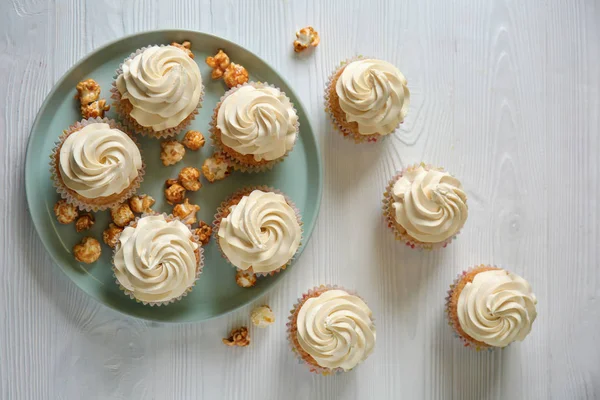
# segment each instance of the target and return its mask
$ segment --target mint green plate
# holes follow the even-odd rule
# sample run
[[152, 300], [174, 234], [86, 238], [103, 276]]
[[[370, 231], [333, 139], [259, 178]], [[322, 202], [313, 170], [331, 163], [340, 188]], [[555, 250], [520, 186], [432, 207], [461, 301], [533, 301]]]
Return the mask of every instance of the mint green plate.
[[[303, 106], [287, 82], [267, 63], [249, 51], [229, 41], [200, 32], [177, 30], [164, 30], [137, 34], [120, 39], [97, 50], [82, 59], [59, 80], [45, 100], [34, 123], [29, 140], [26, 159], [26, 192], [30, 213], [36, 229], [53, 260], [72, 281], [86, 293], [107, 306], [128, 315], [149, 320], [172, 322], [200, 321], [219, 316], [236, 309], [259, 297], [286, 276], [287, 270], [272, 277], [261, 278], [255, 287], [247, 289], [238, 287], [235, 282], [235, 269], [223, 260], [213, 240], [205, 248], [205, 266], [197, 285], [188, 296], [176, 303], [161, 307], [144, 306], [132, 300], [118, 289], [111, 270], [112, 250], [102, 243], [102, 257], [90, 266], [77, 262], [72, 255], [72, 247], [85, 236], [92, 236], [102, 242], [102, 232], [108, 225], [110, 218], [108, 211], [96, 213], [96, 224], [88, 232], [76, 233], [74, 225], [58, 225], [52, 208], [59, 197], [52, 184], [49, 171], [49, 156], [58, 137], [64, 129], [80, 119], [77, 100], [74, 99], [76, 83], [87, 78], [94, 78], [102, 87], [101, 97], [108, 100], [114, 72], [129, 54], [144, 46], [190, 40], [205, 84], [205, 95], [202, 109], [189, 129], [201, 130], [207, 139], [207, 144], [199, 152], [187, 151], [183, 161], [173, 166], [165, 167], [161, 164], [159, 139], [140, 138], [147, 167], [144, 181], [138, 193], [151, 194], [157, 200], [153, 210], [170, 213], [172, 209], [164, 199], [163, 186], [166, 179], [175, 177], [183, 166], [201, 166], [204, 159], [213, 154], [208, 132], [208, 125], [215, 105], [226, 90], [224, 82], [210, 80], [211, 69], [203, 62], [207, 56], [215, 54], [222, 47], [234, 61], [247, 67], [251, 80], [271, 83], [285, 92], [296, 106], [300, 120], [300, 137], [289, 156], [269, 172], [257, 174], [234, 173], [224, 180], [211, 184], [205, 181], [199, 192], [189, 193], [190, 201], [201, 206], [198, 218], [207, 222], [212, 222], [216, 208], [229, 194], [247, 185], [269, 185], [284, 192], [296, 203], [302, 214], [304, 225], [304, 239], [299, 252], [303, 250], [313, 230], [320, 205], [323, 178], [321, 161], [316, 139]], [[106, 116], [115, 118], [113, 111]]]

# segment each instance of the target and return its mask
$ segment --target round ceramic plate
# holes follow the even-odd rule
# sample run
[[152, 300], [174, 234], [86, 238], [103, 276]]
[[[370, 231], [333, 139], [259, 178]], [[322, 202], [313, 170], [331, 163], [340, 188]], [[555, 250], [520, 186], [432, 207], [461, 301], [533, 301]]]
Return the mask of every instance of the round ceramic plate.
[[[204, 180], [202, 189], [194, 193], [189, 191], [190, 202], [202, 206], [197, 218], [211, 223], [217, 207], [226, 197], [238, 189], [250, 185], [268, 185], [281, 190], [293, 200], [302, 213], [305, 235], [299, 253], [303, 250], [313, 230], [320, 205], [323, 178], [321, 162], [317, 142], [303, 106], [287, 82], [267, 63], [249, 51], [233, 43], [217, 37], [194, 31], [166, 30], [141, 33], [120, 39], [93, 52], [80, 61], [61, 78], [47, 97], [39, 112], [31, 131], [26, 158], [26, 194], [33, 223], [45, 246], [55, 262], [71, 280], [85, 292], [100, 302], [123, 313], [143, 319], [173, 322], [200, 321], [222, 315], [244, 305], [260, 296], [286, 276], [287, 270], [270, 277], [260, 278], [256, 286], [246, 289], [236, 286], [234, 269], [221, 257], [213, 238], [205, 248], [205, 266], [198, 283], [189, 295], [180, 301], [165, 307], [150, 307], [135, 302], [118, 289], [111, 268], [112, 250], [102, 243], [102, 256], [97, 262], [88, 265], [77, 262], [72, 255], [72, 247], [85, 236], [92, 236], [102, 242], [102, 232], [108, 225], [110, 218], [108, 211], [96, 212], [96, 223], [90, 231], [76, 233], [74, 225], [58, 225], [52, 209], [59, 196], [52, 184], [49, 171], [49, 158], [55, 142], [63, 130], [80, 119], [78, 103], [74, 98], [76, 83], [87, 78], [93, 78], [102, 86], [101, 98], [110, 99], [110, 89], [114, 73], [124, 59], [137, 49], [148, 45], [190, 41], [205, 84], [205, 95], [202, 108], [189, 129], [202, 131], [208, 142], [199, 152], [187, 151], [183, 161], [173, 166], [166, 167], [161, 164], [159, 140], [140, 137], [147, 169], [145, 178], [138, 192], [151, 195], [157, 200], [153, 210], [170, 213], [173, 208], [166, 203], [163, 192], [165, 179], [176, 177], [183, 166], [201, 166], [203, 161], [212, 154], [208, 125], [215, 105], [227, 89], [222, 80], [214, 81], [210, 78], [211, 70], [204, 61], [207, 56], [216, 54], [218, 49], [223, 48], [233, 61], [246, 67], [250, 75], [250, 80], [267, 82], [282, 89], [296, 106], [300, 121], [300, 135], [293, 150], [284, 162], [278, 164], [269, 172], [254, 174], [235, 172], [226, 179], [211, 184]], [[111, 110], [106, 117], [116, 118]]]

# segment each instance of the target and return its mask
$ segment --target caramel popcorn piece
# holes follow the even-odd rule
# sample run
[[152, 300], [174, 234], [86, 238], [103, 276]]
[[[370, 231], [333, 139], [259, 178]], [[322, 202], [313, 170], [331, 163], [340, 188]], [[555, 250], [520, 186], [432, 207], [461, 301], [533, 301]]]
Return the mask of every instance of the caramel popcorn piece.
[[236, 281], [237, 285], [244, 288], [248, 288], [253, 286], [257, 283], [257, 278], [255, 274], [250, 270], [238, 270], [236, 274]]
[[231, 168], [229, 164], [225, 159], [222, 154], [218, 153], [214, 153], [212, 157], [206, 159], [203, 164], [202, 168], [202, 172], [206, 179], [211, 183], [223, 179], [229, 175], [231, 171]]
[[108, 228], [107, 229], [103, 231], [103, 240], [105, 244], [112, 248], [113, 248], [117, 245], [119, 236], [123, 230], [124, 229], [112, 223], [110, 223]]
[[232, 63], [227, 68], [224, 73], [223, 78], [226, 85], [230, 88], [246, 83], [250, 79], [247, 70], [242, 66], [238, 64]]
[[164, 192], [168, 203], [172, 205], [183, 202], [185, 197], [186, 192], [185, 188], [174, 179], [170, 179], [166, 181], [166, 188]]
[[194, 55], [191, 50], [191, 42], [187, 41], [185, 41], [180, 44], [175, 42], [171, 43], [171, 46], [176, 47], [184, 51], [190, 58], [194, 59]]
[[210, 240], [212, 233], [212, 227], [204, 222], [205, 221], [200, 221], [199, 224], [198, 228], [196, 228], [193, 232], [194, 234], [198, 236], [200, 241], [201, 241], [202, 245], [207, 245]]
[[91, 237], [84, 237], [81, 242], [73, 247], [73, 253], [75, 258], [79, 261], [88, 264], [92, 263], [98, 260], [101, 254], [101, 247], [99, 242], [95, 238]]
[[95, 219], [93, 215], [89, 213], [84, 213], [78, 217], [75, 223], [75, 228], [77, 232], [81, 232], [85, 230], [89, 229], [94, 225], [95, 221]]
[[81, 104], [81, 113], [84, 119], [93, 118], [97, 118], [95, 117], [103, 118], [106, 111], [110, 110], [110, 105], [107, 105], [105, 99], [101, 99], [86, 105]]
[[202, 186], [199, 180], [200, 178], [200, 170], [194, 167], [184, 167], [180, 172], [178, 177], [179, 181], [183, 187], [187, 190], [191, 191], [195, 191], [199, 190]]
[[222, 342], [228, 346], [234, 346], [245, 347], [250, 344], [250, 338], [247, 327], [240, 327], [231, 331], [229, 338], [222, 338]]
[[205, 61], [207, 65], [213, 69], [211, 76], [213, 80], [219, 79], [223, 77], [225, 70], [230, 66], [230, 60], [226, 53], [225, 54], [221, 48], [214, 57], [207, 57]]
[[251, 320], [254, 326], [261, 328], [264, 328], [274, 323], [275, 319], [275, 316], [270, 307], [266, 305], [255, 308], [251, 313]]
[[134, 196], [129, 199], [129, 205], [131, 209], [134, 213], [151, 213], [152, 211], [151, 207], [155, 204], [155, 199], [148, 195], [144, 194], [139, 196]]
[[69, 224], [73, 222], [77, 218], [79, 213], [77, 209], [74, 205], [67, 203], [67, 201], [61, 198], [54, 206], [54, 212], [56, 216], [59, 223], [64, 224]]
[[196, 213], [200, 210], [200, 206], [194, 204], [190, 204], [187, 198], [184, 201], [184, 203], [175, 205], [173, 211], [173, 215], [181, 220], [188, 225], [194, 225], [197, 221]]
[[180, 143], [176, 140], [172, 139], [161, 142], [161, 153], [160, 157], [162, 162], [165, 166], [173, 165], [182, 160], [185, 154], [185, 147]]
[[87, 80], [79, 82], [76, 87], [78, 94], [74, 97], [79, 100], [82, 106], [86, 106], [98, 100], [100, 93], [101, 89], [99, 85], [95, 80], [91, 79], [87, 79]]
[[315, 28], [309, 26], [299, 30], [296, 34], [297, 40], [294, 41], [294, 48], [295, 52], [300, 52], [310, 47], [316, 47], [320, 42], [320, 38], [318, 32], [313, 29]]
[[201, 132], [192, 130], [189, 130], [185, 135], [183, 141], [182, 139], [182, 144], [189, 149], [194, 151], [198, 150], [203, 147], [205, 143], [205, 139]]
[[110, 210], [111, 217], [114, 223], [121, 227], [125, 227], [136, 218], [132, 211], [128, 203], [124, 203]]

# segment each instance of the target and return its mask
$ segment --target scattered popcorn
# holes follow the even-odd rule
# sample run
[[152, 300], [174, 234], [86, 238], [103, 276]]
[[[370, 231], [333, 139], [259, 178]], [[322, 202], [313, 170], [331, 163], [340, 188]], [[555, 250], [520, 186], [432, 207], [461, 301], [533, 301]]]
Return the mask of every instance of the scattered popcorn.
[[244, 288], [248, 288], [253, 286], [257, 283], [257, 278], [255, 274], [250, 270], [238, 270], [236, 274], [236, 281], [237, 285]]
[[87, 105], [81, 105], [81, 112], [82, 116], [86, 119], [91, 118], [97, 118], [95, 117], [103, 118], [106, 111], [110, 110], [110, 105], [107, 105], [105, 99], [100, 99], [102, 100], [95, 101]]
[[194, 59], [194, 55], [191, 50], [191, 42], [187, 41], [185, 41], [180, 44], [175, 42], [171, 43], [171, 46], [173, 46], [185, 51], [190, 58]]
[[205, 139], [201, 132], [192, 130], [189, 130], [185, 135], [183, 141], [182, 139], [182, 144], [189, 149], [194, 151], [198, 150], [203, 147], [205, 143]]
[[200, 210], [200, 206], [194, 204], [190, 204], [188, 199], [186, 198], [183, 204], [176, 204], [173, 210], [173, 215], [181, 220], [188, 225], [194, 225], [197, 221], [196, 213]]
[[201, 241], [202, 245], [207, 245], [210, 240], [212, 233], [212, 227], [204, 222], [205, 221], [200, 221], [199, 224], [198, 228], [196, 228], [193, 232], [194, 234], [198, 236], [200, 241]]
[[206, 159], [203, 164], [202, 168], [202, 172], [205, 177], [209, 182], [213, 183], [214, 181], [223, 179], [229, 175], [231, 171], [231, 167], [225, 159], [222, 154], [218, 153], [214, 153], [212, 157]]
[[199, 190], [202, 186], [199, 180], [200, 178], [200, 170], [194, 167], [184, 167], [180, 172], [178, 177], [179, 181], [183, 187], [187, 190], [191, 191], [195, 191]]
[[225, 53], [220, 49], [217, 54], [213, 57], [207, 57], [205, 61], [207, 65], [213, 69], [211, 76], [213, 80], [220, 79], [223, 75], [225, 71], [230, 64], [230, 60], [226, 53]]
[[129, 205], [131, 209], [134, 213], [151, 213], [152, 211], [151, 207], [155, 204], [155, 199], [148, 195], [144, 194], [139, 196], [134, 196], [129, 199]]
[[250, 338], [247, 327], [240, 327], [240, 328], [232, 330], [229, 338], [223, 338], [222, 341], [225, 344], [229, 346], [234, 346], [245, 347], [250, 344]]
[[99, 85], [95, 80], [91, 79], [87, 79], [87, 80], [79, 82], [76, 87], [78, 94], [74, 97], [79, 100], [82, 107], [92, 103], [98, 100], [100, 93], [101, 89]]
[[89, 229], [94, 225], [95, 221], [95, 219], [93, 215], [89, 213], [84, 213], [78, 217], [75, 223], [75, 228], [77, 232], [81, 232], [85, 230]]
[[54, 212], [56, 216], [59, 223], [64, 224], [69, 224], [73, 222], [78, 216], [78, 212], [77, 208], [73, 205], [68, 203], [64, 199], [60, 199], [54, 206]]
[[250, 79], [247, 70], [242, 66], [238, 64], [232, 63], [225, 70], [223, 78], [226, 85], [230, 88], [246, 83]]
[[269, 306], [266, 305], [255, 308], [251, 313], [251, 320], [254, 326], [261, 328], [265, 328], [275, 322], [275, 318], [274, 314]]
[[107, 229], [103, 231], [103, 239], [104, 243], [108, 245], [109, 247], [113, 248], [117, 245], [119, 236], [123, 230], [124, 229], [112, 223], [110, 223], [108, 228]]
[[78, 261], [89, 264], [97, 261], [101, 254], [101, 247], [99, 242], [95, 239], [91, 237], [84, 237], [81, 242], [73, 247], [73, 252], [74, 256]]
[[185, 147], [180, 143], [176, 140], [172, 139], [161, 142], [161, 148], [162, 148], [160, 157], [162, 161], [163, 165], [167, 166], [175, 164], [183, 159], [185, 152]]
[[132, 211], [128, 203], [124, 203], [110, 210], [111, 217], [114, 223], [121, 227], [125, 227], [136, 218]]
[[172, 205], [183, 202], [185, 197], [186, 192], [185, 188], [174, 179], [170, 179], [166, 181], [166, 188], [164, 192], [168, 203]]
[[300, 52], [310, 47], [316, 47], [320, 42], [320, 38], [318, 32], [313, 29], [315, 28], [309, 26], [299, 30], [296, 34], [297, 40], [294, 41], [294, 46], [295, 52]]

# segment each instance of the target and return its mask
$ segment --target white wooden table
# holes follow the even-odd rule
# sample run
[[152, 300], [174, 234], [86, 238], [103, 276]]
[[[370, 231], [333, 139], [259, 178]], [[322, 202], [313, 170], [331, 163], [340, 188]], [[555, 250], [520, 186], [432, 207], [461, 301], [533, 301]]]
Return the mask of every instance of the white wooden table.
[[[1, 399], [423, 399], [576, 399], [600, 397], [600, 340], [599, 205], [600, 4], [595, 0], [545, 1], [494, 0], [344, 1], [309, 0], [238, 1], [4, 0], [0, 4], [0, 92], [1, 212], [0, 395]], [[33, 229], [25, 204], [23, 173], [26, 142], [37, 110], [55, 82], [75, 61], [103, 44], [127, 34], [160, 28], [184, 28], [209, 32], [234, 41], [263, 57], [287, 78], [301, 98], [318, 133], [325, 166], [325, 186], [320, 219], [304, 254], [283, 282], [258, 303], [270, 303], [278, 319], [276, 325], [254, 334], [250, 348], [230, 349], [219, 342], [232, 326], [246, 322], [251, 306], [206, 324], [160, 325], [124, 317], [89, 299], [54, 266]], [[299, 294], [318, 283], [337, 283], [357, 290], [367, 299], [377, 319], [378, 339], [375, 353], [355, 371], [331, 378], [315, 377], [297, 364], [288, 349], [285, 334], [287, 312]], [[477, 263], [496, 263], [529, 279], [539, 300], [539, 316], [527, 341], [493, 353], [476, 353], [463, 348], [447, 327], [443, 313], [445, 290], [458, 272]], [[357, 146], [333, 133], [322, 106], [324, 82], [337, 62], [357, 54], [373, 55], [394, 62], [407, 76], [412, 95], [410, 114], [400, 133], [380, 146]], [[462, 234], [446, 251], [429, 253], [414, 252], [395, 242], [379, 215], [380, 196], [390, 175], [407, 164], [422, 161], [444, 166], [461, 179], [469, 194], [470, 218]], [[322, 43], [312, 56], [298, 59], [291, 50], [295, 29], [312, 24], [321, 33]]]

